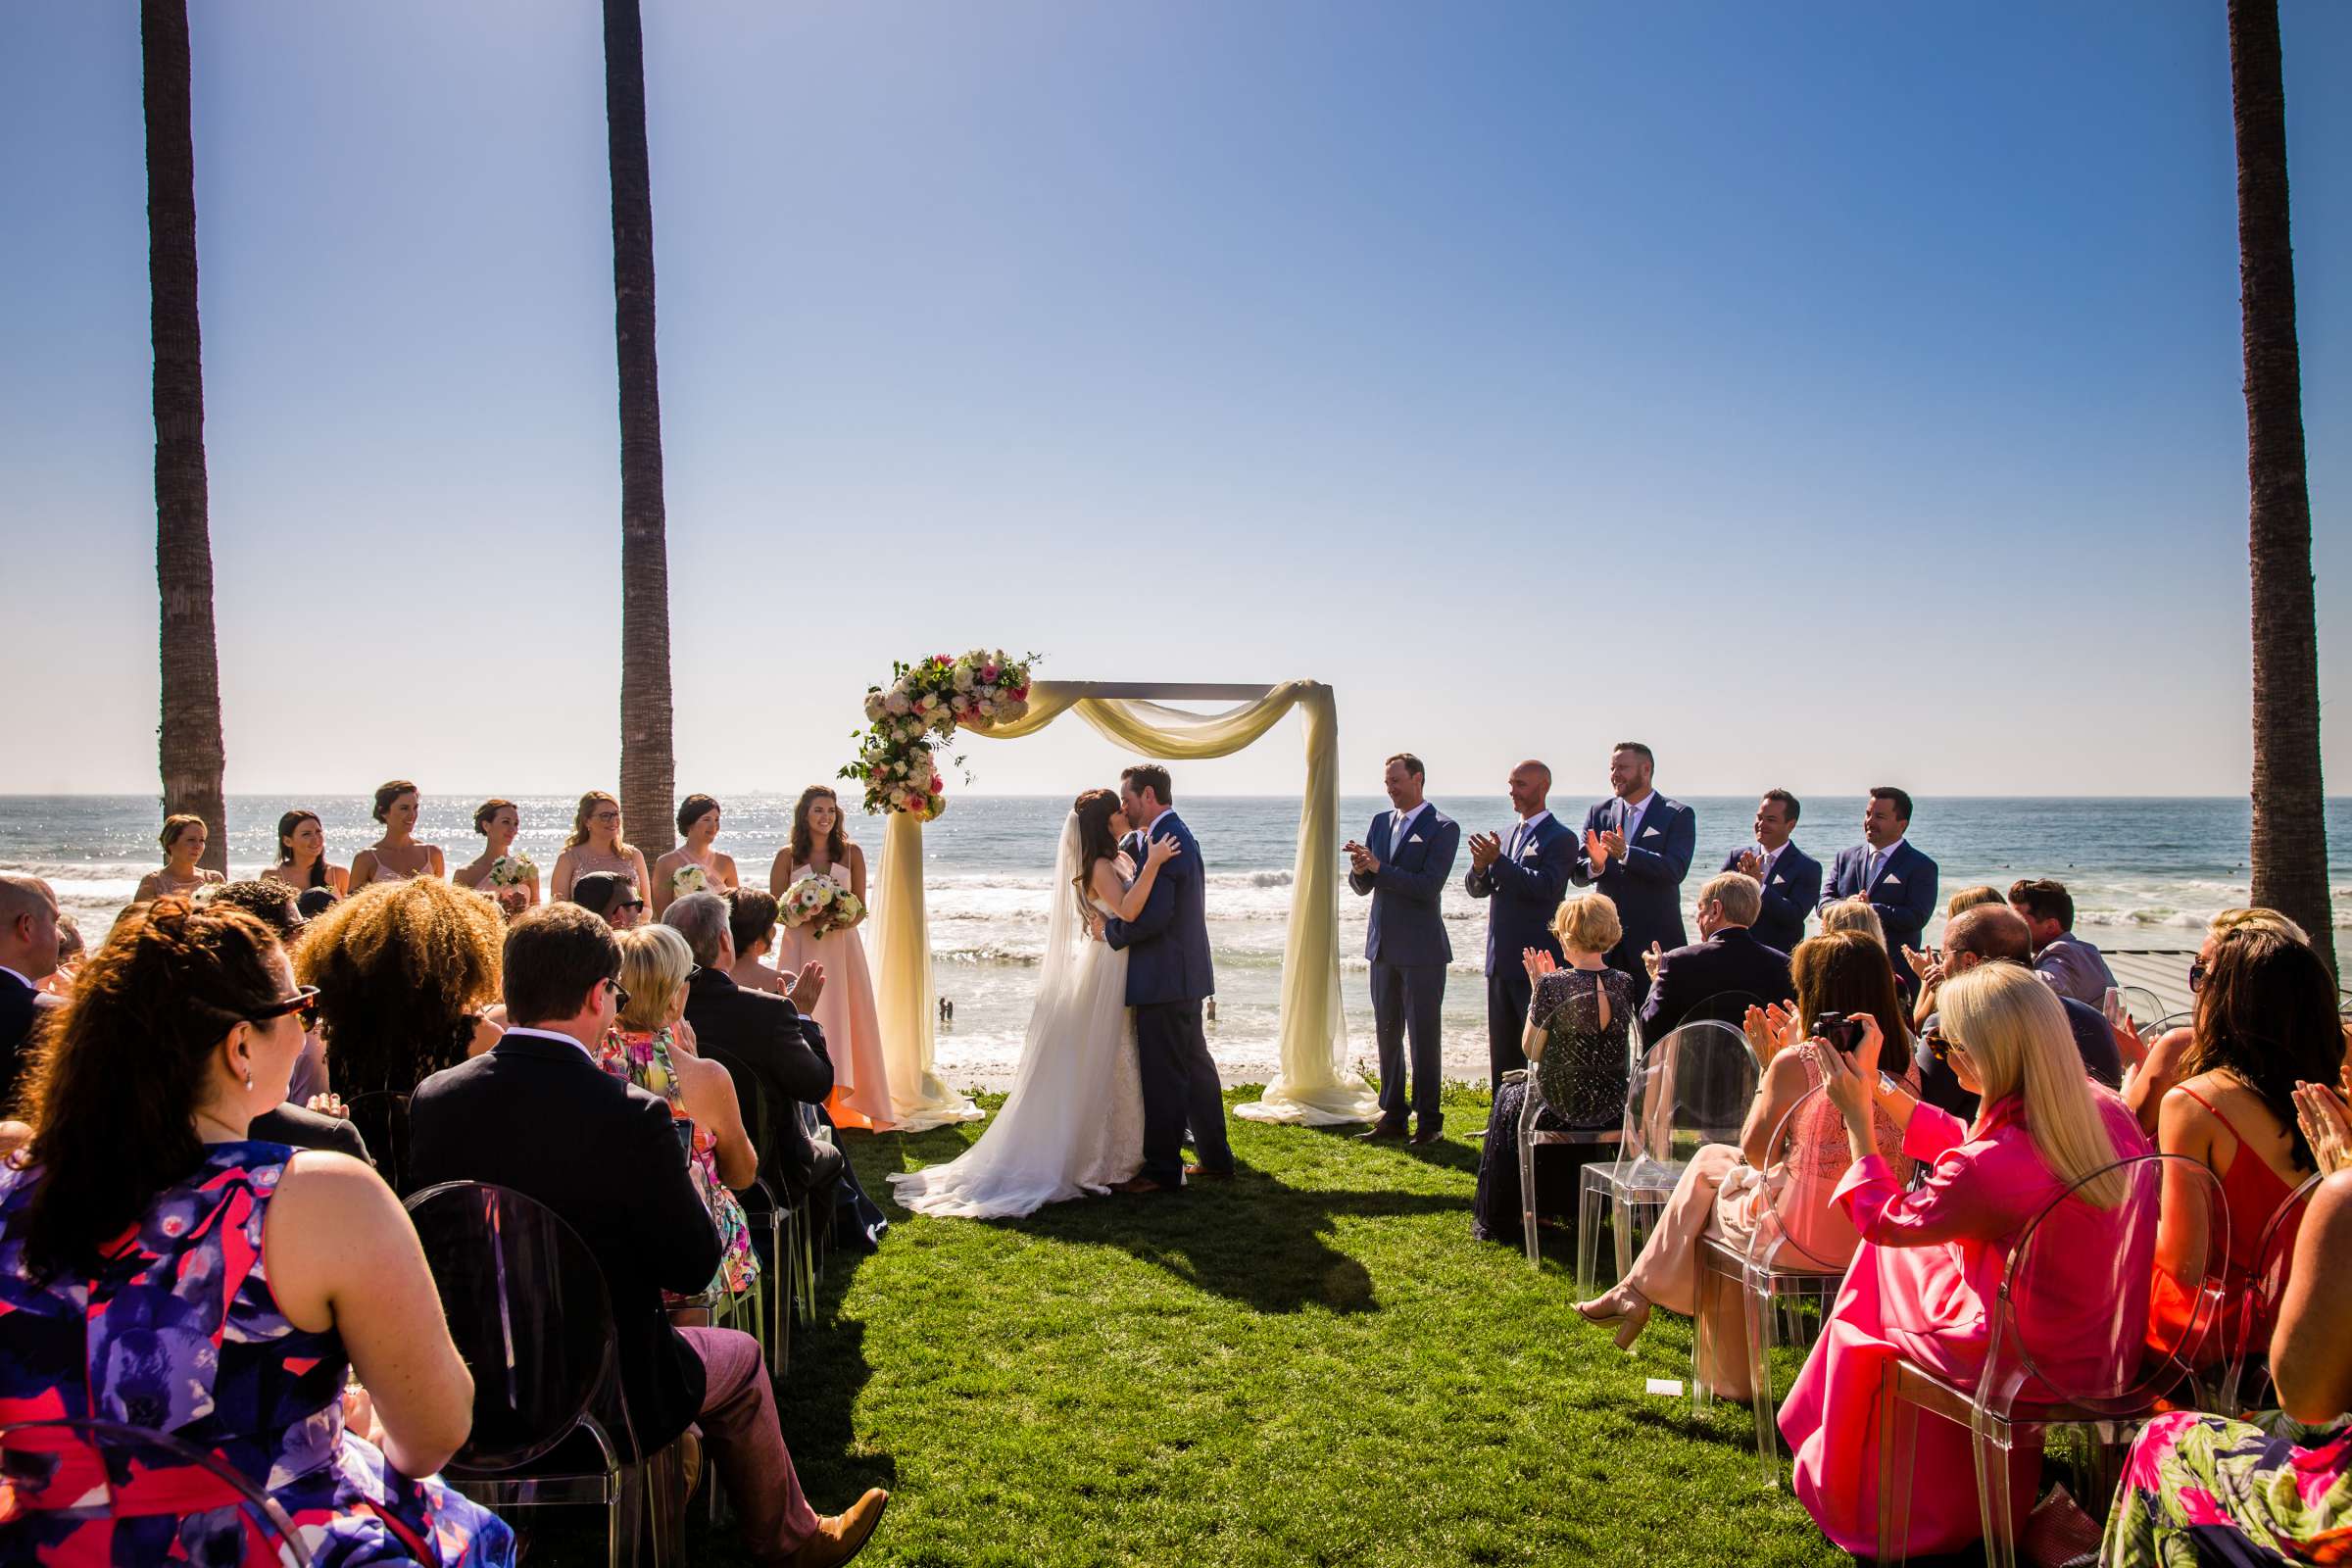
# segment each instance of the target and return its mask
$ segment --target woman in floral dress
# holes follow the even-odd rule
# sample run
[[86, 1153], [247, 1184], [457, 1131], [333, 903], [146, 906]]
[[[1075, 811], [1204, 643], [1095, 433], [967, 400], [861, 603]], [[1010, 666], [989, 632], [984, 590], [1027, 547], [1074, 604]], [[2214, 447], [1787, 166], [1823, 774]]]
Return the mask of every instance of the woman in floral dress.
[[750, 1188], [757, 1176], [758, 1156], [745, 1129], [732, 1079], [723, 1066], [694, 1054], [692, 1030], [682, 1019], [693, 956], [685, 938], [667, 925], [640, 926], [615, 934], [621, 950], [621, 985], [627, 1003], [596, 1055], [605, 1070], [665, 1100], [689, 1138], [688, 1172], [723, 1242], [721, 1264], [708, 1290], [733, 1297], [749, 1291], [759, 1274], [749, 1228], [734, 1191]]
[[[30, 1069], [31, 1144], [0, 1168], [0, 1424], [85, 1417], [156, 1429], [219, 1458], [277, 1503], [320, 1568], [494, 1568], [514, 1562], [513, 1534], [493, 1515], [430, 1479], [470, 1431], [473, 1384], [449, 1336], [420, 1244], [397, 1199], [362, 1161], [247, 1139], [251, 1118], [283, 1100], [310, 1006], [273, 936], [248, 912], [167, 898], [125, 915], [93, 959]], [[229, 1487], [205, 1471], [144, 1454], [133, 1461], [64, 1435], [12, 1439], [12, 1464], [22, 1477], [41, 1452], [46, 1481], [16, 1488], [0, 1527], [0, 1560], [61, 1565], [188, 1562], [257, 1568], [280, 1562]], [[355, 1370], [373, 1396], [344, 1387]]]

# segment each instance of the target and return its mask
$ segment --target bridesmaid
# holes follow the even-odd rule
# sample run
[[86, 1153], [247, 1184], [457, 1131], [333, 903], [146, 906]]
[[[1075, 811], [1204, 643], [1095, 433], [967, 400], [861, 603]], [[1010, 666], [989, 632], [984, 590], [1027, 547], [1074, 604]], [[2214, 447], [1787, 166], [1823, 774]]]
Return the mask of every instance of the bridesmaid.
[[158, 838], [165, 855], [165, 866], [143, 877], [134, 894], [133, 903], [146, 903], [167, 895], [187, 895], [203, 885], [221, 885], [225, 879], [220, 872], [200, 868], [197, 863], [209, 844], [209, 829], [200, 817], [189, 814], [169, 815]]
[[445, 858], [439, 846], [420, 843], [414, 836], [420, 809], [420, 797], [415, 783], [405, 780], [388, 781], [375, 792], [371, 816], [386, 829], [378, 841], [356, 856], [348, 879], [349, 890], [355, 893], [372, 882], [399, 882], [425, 875], [446, 876]]
[[[892, 1102], [873, 990], [862, 940], [853, 925], [818, 938], [800, 928], [780, 928], [777, 969], [792, 974], [811, 960], [824, 964], [825, 985], [814, 1009], [835, 1067], [835, 1087], [826, 1106], [836, 1126], [885, 1130], [893, 1124]], [[790, 843], [774, 857], [769, 890], [780, 899], [798, 875], [825, 875], [844, 885], [863, 904], [866, 893], [866, 867], [861, 849], [846, 840], [837, 794], [827, 786], [813, 785], [804, 790], [796, 805]]]
[[297, 808], [282, 814], [277, 825], [278, 862], [263, 871], [261, 879], [279, 882], [299, 891], [324, 887], [339, 899], [349, 892], [349, 872], [325, 860], [322, 822], [316, 812]]
[[524, 857], [517, 857], [523, 879], [499, 886], [487, 882], [493, 867], [503, 858], [510, 857], [519, 829], [518, 808], [510, 801], [494, 797], [478, 807], [473, 816], [475, 829], [486, 841], [484, 850], [477, 858], [451, 874], [451, 881], [458, 886], [487, 893], [496, 901], [509, 920], [540, 903], [539, 870]]
[[[724, 894], [734, 891], [740, 883], [734, 858], [712, 849], [722, 816], [720, 804], [708, 795], [696, 793], [685, 798], [675, 819], [683, 842], [679, 848], [664, 854], [654, 862], [650, 893], [653, 916], [658, 920], [671, 903], [688, 892], [703, 891]], [[701, 884], [693, 885], [690, 869], [701, 872]]]
[[642, 852], [624, 841], [622, 812], [616, 798], [603, 791], [591, 791], [580, 798], [571, 834], [554, 866], [550, 897], [557, 901], [568, 900], [574, 879], [592, 872], [612, 872], [626, 878], [634, 887], [644, 891], [652, 886]]

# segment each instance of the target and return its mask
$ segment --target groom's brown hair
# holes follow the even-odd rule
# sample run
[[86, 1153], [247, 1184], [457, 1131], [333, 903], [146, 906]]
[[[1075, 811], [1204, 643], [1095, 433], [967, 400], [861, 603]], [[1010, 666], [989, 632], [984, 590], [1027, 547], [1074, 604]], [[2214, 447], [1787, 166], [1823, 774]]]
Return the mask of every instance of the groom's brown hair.
[[1147, 787], [1152, 791], [1156, 800], [1163, 808], [1173, 806], [1170, 776], [1166, 768], [1157, 763], [1135, 763], [1122, 770], [1121, 780], [1130, 790], [1139, 792]]

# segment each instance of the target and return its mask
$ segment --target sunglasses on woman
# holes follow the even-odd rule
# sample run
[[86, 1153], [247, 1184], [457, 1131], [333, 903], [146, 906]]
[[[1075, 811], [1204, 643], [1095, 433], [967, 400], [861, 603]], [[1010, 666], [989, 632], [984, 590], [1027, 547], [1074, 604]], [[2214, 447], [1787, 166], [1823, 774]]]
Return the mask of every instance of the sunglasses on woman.
[[2192, 994], [2199, 993], [2208, 973], [2207, 965], [2202, 959], [2194, 959], [2188, 968], [2188, 987]]
[[1950, 1036], [1939, 1022], [1929, 1027], [1925, 1032], [1925, 1039], [1937, 1061], [1946, 1061], [1953, 1051], [1965, 1053], [1968, 1048], [1959, 1040]]
[[318, 988], [307, 985], [298, 987], [297, 995], [270, 1004], [249, 1014], [250, 1021], [263, 1022], [289, 1014], [297, 1014], [305, 1031], [317, 1028], [318, 1012], [317, 1002]]

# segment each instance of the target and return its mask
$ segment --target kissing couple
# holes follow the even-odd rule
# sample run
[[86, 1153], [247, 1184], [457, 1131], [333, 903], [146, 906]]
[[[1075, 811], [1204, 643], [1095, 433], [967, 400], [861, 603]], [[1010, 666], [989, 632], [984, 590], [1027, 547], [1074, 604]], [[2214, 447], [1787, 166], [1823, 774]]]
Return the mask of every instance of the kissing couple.
[[[1139, 763], [1122, 771], [1119, 791], [1093, 789], [1079, 795], [1062, 828], [1049, 906], [1049, 930], [1035, 1003], [1014, 1085], [998, 1116], [975, 1145], [950, 1163], [890, 1176], [899, 1202], [914, 1212], [979, 1218], [1017, 1218], [1049, 1203], [1101, 1193], [1173, 1193], [1189, 1176], [1222, 1180], [1234, 1174], [1220, 1084], [1203, 1036], [1202, 1004], [1215, 990], [1204, 909], [1204, 866], [1197, 840], [1171, 807], [1169, 772], [1155, 763]], [[1188, 1128], [1200, 1163], [1188, 1167], [1181, 1158]]]

